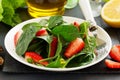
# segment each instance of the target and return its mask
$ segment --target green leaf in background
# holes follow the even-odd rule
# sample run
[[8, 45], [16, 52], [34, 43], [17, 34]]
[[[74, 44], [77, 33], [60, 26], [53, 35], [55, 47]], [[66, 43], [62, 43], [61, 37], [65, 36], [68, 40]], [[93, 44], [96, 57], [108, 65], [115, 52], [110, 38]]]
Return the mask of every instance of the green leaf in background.
[[52, 32], [54, 35], [58, 35], [62, 36], [65, 40], [69, 42], [73, 40], [79, 36], [79, 32], [77, 28], [75, 26], [71, 25], [62, 25], [55, 27], [52, 31]]
[[2, 0], [0, 0], [0, 22], [2, 20], [3, 16], [2, 15], [3, 11], [2, 4]]
[[14, 13], [14, 8], [12, 6], [9, 2], [8, 0], [2, 0], [2, 3], [4, 11], [2, 15], [3, 15], [3, 17], [2, 22], [3, 22], [9, 25], [9, 24], [13, 26], [15, 24], [12, 22], [12, 18], [15, 12]]
[[111, 0], [102, 0], [103, 2], [107, 2]]
[[[11, 25], [9, 26], [14, 26], [22, 21], [21, 18], [20, 18], [18, 13], [16, 13], [16, 9], [23, 6], [25, 4], [25, 0], [2, 0], [0, 3], [1, 4], [0, 9], [0, 19], [2, 15], [4, 17], [1, 19], [0, 20], [1, 21], [6, 24]], [[2, 11], [3, 9], [3, 13]], [[2, 7], [1, 8], [1, 6], [2, 6]]]
[[25, 5], [25, 1], [27, 0], [8, 0], [9, 4], [10, 2], [12, 6], [15, 10], [16, 9], [20, 7], [24, 7]]

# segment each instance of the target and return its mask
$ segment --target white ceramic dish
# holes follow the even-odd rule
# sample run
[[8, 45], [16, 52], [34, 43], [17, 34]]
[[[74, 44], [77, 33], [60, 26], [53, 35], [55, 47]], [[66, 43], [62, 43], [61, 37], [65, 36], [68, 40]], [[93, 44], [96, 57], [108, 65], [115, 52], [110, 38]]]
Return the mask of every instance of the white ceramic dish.
[[[40, 17], [42, 18], [38, 18], [25, 21], [17, 25], [10, 30], [7, 34], [5, 38], [4, 45], [5, 43], [5, 47], [9, 54], [16, 60], [28, 66], [39, 69], [43, 70], [52, 71], [70, 71], [77, 70], [92, 66], [92, 65], [96, 64], [101, 61], [108, 55], [112, 45], [111, 40], [111, 39], [108, 34], [107, 34], [105, 30], [98, 26], [98, 30], [97, 31], [98, 37], [105, 41], [106, 43], [106, 47], [105, 45], [104, 51], [103, 51], [97, 55], [97, 57], [89, 64], [83, 66], [71, 68], [48, 68], [40, 66], [37, 66], [29, 63], [25, 61], [23, 57], [18, 56], [16, 52], [15, 53], [14, 38], [15, 33], [21, 29], [25, 24], [33, 22], [39, 22], [41, 19], [48, 18], [50, 17]], [[65, 16], [63, 16], [64, 21], [68, 22], [69, 23], [73, 23], [75, 21], [80, 23], [84, 21], [84, 20], [77, 18]]]

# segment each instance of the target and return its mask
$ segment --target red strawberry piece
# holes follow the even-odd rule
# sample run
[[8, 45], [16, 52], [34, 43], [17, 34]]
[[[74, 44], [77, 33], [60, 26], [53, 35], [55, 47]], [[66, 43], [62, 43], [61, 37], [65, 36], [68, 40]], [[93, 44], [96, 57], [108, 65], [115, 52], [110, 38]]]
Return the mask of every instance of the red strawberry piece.
[[72, 24], [78, 28], [80, 25], [79, 23], [75, 22]]
[[105, 64], [108, 68], [115, 69], [120, 69], [120, 62], [116, 62], [108, 59], [105, 60]]
[[48, 33], [45, 28], [43, 28], [39, 30], [36, 34], [36, 36], [43, 36], [48, 34]]
[[53, 37], [53, 39], [50, 46], [50, 57], [53, 57], [55, 55], [57, 48], [58, 38], [57, 37]]
[[20, 30], [17, 32], [16, 33], [14, 37], [14, 43], [16, 47], [18, 40], [21, 35], [23, 31], [21, 30]]
[[67, 57], [68, 58], [76, 54], [81, 51], [84, 47], [85, 45], [84, 41], [80, 38], [77, 38], [71, 42], [70, 41], [70, 45], [69, 43], [66, 49], [64, 54], [66, 58]]
[[28, 60], [32, 59], [35, 63], [39, 63], [45, 66], [49, 63], [46, 61], [41, 62], [39, 61], [43, 59], [42, 56], [35, 52], [26, 52], [25, 55], [25, 59]]
[[120, 62], [120, 45], [114, 45], [111, 50], [109, 54], [111, 58], [119, 62]]

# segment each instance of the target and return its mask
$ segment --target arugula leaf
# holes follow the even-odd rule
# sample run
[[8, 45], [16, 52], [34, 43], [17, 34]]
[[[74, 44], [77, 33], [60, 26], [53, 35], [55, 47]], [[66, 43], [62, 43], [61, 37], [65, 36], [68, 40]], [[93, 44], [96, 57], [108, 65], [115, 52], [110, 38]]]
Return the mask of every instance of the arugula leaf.
[[16, 53], [19, 55], [23, 55], [27, 49], [30, 43], [33, 39], [35, 37], [36, 33], [40, 28], [41, 30], [41, 25], [40, 27], [39, 23], [31, 23], [27, 24], [22, 28], [23, 32], [18, 41], [18, 44], [16, 46]]
[[88, 28], [90, 27], [90, 23], [85, 21], [86, 22], [81, 23], [79, 28], [80, 30], [80, 35], [83, 39], [85, 35], [88, 35]]
[[60, 55], [60, 54], [62, 50], [62, 43], [58, 34], [58, 42], [57, 49], [55, 55], [56, 56]]
[[[62, 44], [60, 40], [60, 37], [58, 35], [58, 43], [56, 52], [54, 57], [50, 57], [39, 61], [42, 61], [40, 62], [45, 61], [49, 61], [49, 64], [45, 67], [50, 67], [52, 68], [55, 67], [53, 68], [57, 67], [61, 67], [63, 64], [61, 61], [62, 58], [60, 52], [61, 54], [62, 48]], [[48, 56], [50, 54], [50, 50], [49, 52]], [[49, 46], [49, 48], [50, 48], [50, 47]]]
[[58, 56], [57, 57], [55, 61], [51, 61], [47, 66], [48, 67], [55, 68], [59, 68], [61, 65], [61, 60], [59, 59], [61, 59], [60, 55]]
[[48, 21], [49, 22], [48, 27], [49, 28], [51, 29], [56, 26], [62, 23], [63, 23], [63, 19], [62, 16], [58, 15], [56, 16], [51, 16]]
[[62, 36], [65, 40], [69, 42], [73, 40], [79, 36], [79, 30], [73, 25], [60, 25], [56, 27], [52, 30], [52, 32], [54, 35], [58, 35]]
[[[60, 54], [62, 50], [62, 44], [58, 35], [58, 43], [56, 53], [54, 57], [50, 58], [49, 57], [50, 61], [52, 58], [52, 62], [51, 60], [50, 63], [46, 66], [48, 67], [55, 68], [60, 67], [64, 64], [61, 63], [61, 59], [62, 59]], [[54, 58], [55, 60], [53, 60]], [[55, 59], [55, 58], [56, 58], [57, 59]]]

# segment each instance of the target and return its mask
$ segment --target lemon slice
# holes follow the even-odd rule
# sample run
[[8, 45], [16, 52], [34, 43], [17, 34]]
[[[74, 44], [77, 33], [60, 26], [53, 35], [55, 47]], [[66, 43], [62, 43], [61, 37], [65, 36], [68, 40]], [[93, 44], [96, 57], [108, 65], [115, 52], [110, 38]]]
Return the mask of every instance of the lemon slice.
[[110, 0], [110, 1], [106, 3], [103, 7], [101, 11], [101, 16], [106, 23], [112, 27], [116, 28], [120, 28], [120, 0]]

